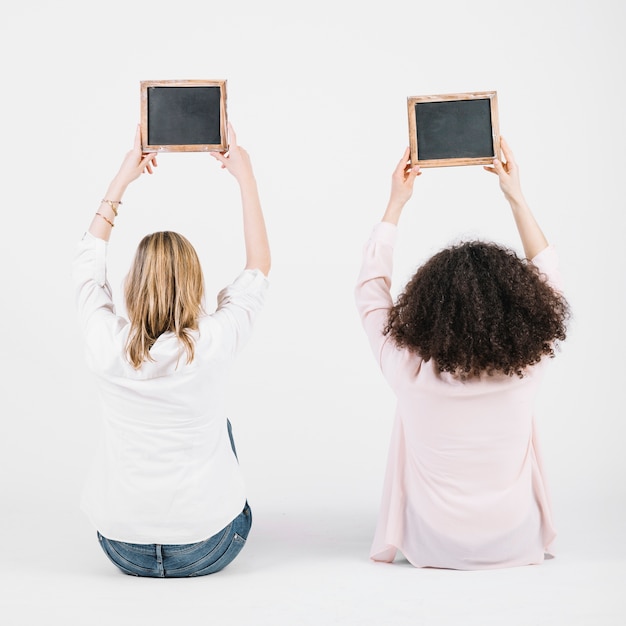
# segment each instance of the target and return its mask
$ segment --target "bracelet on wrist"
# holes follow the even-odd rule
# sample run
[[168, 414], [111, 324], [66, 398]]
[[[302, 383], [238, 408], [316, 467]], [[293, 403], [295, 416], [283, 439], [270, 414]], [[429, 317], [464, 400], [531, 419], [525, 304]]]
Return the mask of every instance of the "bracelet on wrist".
[[96, 215], [100, 217], [108, 223], [112, 228], [114, 227], [114, 223], [108, 218], [106, 216], [99, 212], [96, 212]]
[[117, 217], [118, 213], [118, 206], [122, 204], [122, 200], [115, 200], [103, 199], [100, 203], [105, 203], [109, 205], [113, 211], [116, 217]]

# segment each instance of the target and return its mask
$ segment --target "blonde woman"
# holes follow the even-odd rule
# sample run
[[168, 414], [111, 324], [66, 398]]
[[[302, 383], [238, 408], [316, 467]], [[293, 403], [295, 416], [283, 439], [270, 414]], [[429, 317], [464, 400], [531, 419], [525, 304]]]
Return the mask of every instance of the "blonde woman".
[[251, 334], [254, 322], [265, 301], [271, 260], [264, 219], [249, 154], [238, 145], [233, 129], [229, 126], [230, 151], [211, 154], [237, 181], [241, 193], [246, 261], [244, 270], [218, 296], [217, 310], [209, 314], [203, 310], [203, 275], [195, 249], [187, 239], [174, 231], [148, 234], [140, 243], [124, 285], [128, 320], [116, 314], [106, 274], [106, 250], [126, 188], [144, 172], [152, 174], [157, 164], [155, 153], [142, 154], [139, 133], [108, 188], [88, 230], [80, 241], [73, 265], [78, 312], [83, 333], [88, 367], [94, 372], [100, 394], [104, 433], [86, 481], [81, 507], [96, 528], [101, 547], [112, 562], [126, 574], [153, 577], [182, 577], [212, 574], [228, 566], [244, 546], [252, 521], [229, 423], [225, 413], [225, 390], [231, 363]]

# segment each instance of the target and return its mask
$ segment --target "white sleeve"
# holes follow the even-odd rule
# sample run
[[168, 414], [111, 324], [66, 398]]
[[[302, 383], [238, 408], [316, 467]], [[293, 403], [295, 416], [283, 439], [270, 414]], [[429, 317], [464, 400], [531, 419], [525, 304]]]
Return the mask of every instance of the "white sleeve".
[[266, 276], [258, 269], [245, 270], [228, 286], [219, 292], [217, 299], [217, 309], [210, 317], [214, 323], [217, 322], [222, 329], [222, 338], [227, 351], [232, 355], [236, 354], [245, 344], [251, 336], [254, 322], [265, 303], [269, 282]]

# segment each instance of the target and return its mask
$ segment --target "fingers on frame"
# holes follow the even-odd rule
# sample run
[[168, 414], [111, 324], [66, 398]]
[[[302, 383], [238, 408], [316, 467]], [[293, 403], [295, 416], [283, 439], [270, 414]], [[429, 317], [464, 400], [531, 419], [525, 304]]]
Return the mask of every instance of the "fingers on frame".
[[222, 169], [226, 168], [226, 164], [225, 163], [227, 158], [228, 158], [226, 154], [223, 154], [219, 152], [210, 152], [211, 156], [220, 162], [220, 165]]
[[507, 163], [513, 164], [515, 162], [513, 153], [506, 140], [501, 135], [500, 140], [500, 145], [504, 156]]
[[237, 143], [237, 139], [236, 134], [232, 125], [229, 121], [227, 124], [228, 131], [229, 143], [230, 144], [236, 147]]
[[397, 165], [395, 172], [398, 173], [403, 173], [407, 171], [410, 167], [410, 148], [407, 147], [404, 152], [402, 158]]
[[139, 124], [138, 124], [136, 128], [136, 131], [134, 141], [134, 146], [133, 146], [135, 150], [141, 150], [141, 128]]

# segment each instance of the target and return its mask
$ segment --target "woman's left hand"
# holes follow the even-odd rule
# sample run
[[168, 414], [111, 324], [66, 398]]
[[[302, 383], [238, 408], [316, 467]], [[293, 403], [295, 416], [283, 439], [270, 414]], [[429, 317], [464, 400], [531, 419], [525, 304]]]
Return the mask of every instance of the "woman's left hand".
[[410, 148], [407, 146], [402, 158], [397, 165], [392, 175], [390, 198], [384, 215], [382, 220], [397, 224], [401, 213], [404, 206], [412, 196], [415, 178], [421, 174], [419, 166], [411, 164], [410, 157]]
[[157, 166], [156, 156], [156, 152], [142, 154], [140, 128], [138, 124], [135, 136], [133, 148], [127, 153], [116, 176], [119, 183], [125, 187], [131, 182], [137, 179], [144, 172], [151, 174], [154, 172], [153, 168]]

